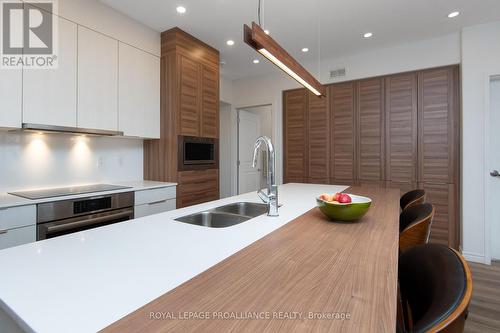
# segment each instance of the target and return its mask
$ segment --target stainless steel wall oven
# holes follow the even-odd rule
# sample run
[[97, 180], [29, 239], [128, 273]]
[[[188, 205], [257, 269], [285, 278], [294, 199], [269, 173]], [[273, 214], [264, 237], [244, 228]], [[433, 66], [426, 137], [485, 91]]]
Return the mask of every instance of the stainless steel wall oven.
[[68, 200], [37, 204], [37, 240], [41, 240], [111, 224], [128, 220], [133, 219], [134, 215], [134, 192], [120, 193]]

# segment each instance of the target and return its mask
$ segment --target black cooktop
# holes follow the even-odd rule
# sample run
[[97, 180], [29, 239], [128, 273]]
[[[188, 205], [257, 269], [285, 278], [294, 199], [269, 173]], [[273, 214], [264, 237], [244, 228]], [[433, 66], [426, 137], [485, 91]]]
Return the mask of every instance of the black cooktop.
[[64, 196], [81, 194], [114, 190], [124, 189], [131, 188], [126, 186], [113, 185], [109, 184], [93, 184], [89, 185], [77, 186], [46, 189], [25, 191], [10, 192], [9, 194], [15, 195], [21, 197], [32, 200], [41, 199]]

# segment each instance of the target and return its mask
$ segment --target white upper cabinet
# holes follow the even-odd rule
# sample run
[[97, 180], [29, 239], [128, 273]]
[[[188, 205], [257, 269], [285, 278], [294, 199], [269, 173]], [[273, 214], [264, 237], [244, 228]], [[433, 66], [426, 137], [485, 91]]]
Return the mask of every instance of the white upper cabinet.
[[160, 58], [133, 47], [119, 42], [119, 130], [123, 131], [125, 135], [147, 138], [160, 138]]
[[23, 69], [23, 122], [28, 123], [76, 127], [77, 109], [77, 25], [67, 20], [60, 18], [54, 18], [58, 23], [59, 36], [58, 37], [58, 67], [55, 69]]
[[118, 126], [118, 41], [99, 33], [81, 26], [78, 26], [78, 93], [77, 126], [83, 128], [110, 130], [117, 130]]
[[21, 128], [22, 108], [22, 69], [0, 69], [0, 127], [11, 128]]
[[[22, 119], [22, 69], [0, 69], [0, 128], [20, 128]], [[17, 4], [22, 2], [16, 1]]]

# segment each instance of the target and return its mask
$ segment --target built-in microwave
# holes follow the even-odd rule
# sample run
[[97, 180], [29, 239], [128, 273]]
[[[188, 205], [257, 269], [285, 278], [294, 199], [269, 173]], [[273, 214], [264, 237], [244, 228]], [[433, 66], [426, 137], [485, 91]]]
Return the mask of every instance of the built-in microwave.
[[178, 136], [178, 163], [179, 170], [213, 169], [218, 167], [218, 140], [214, 138], [195, 137], [187, 136]]

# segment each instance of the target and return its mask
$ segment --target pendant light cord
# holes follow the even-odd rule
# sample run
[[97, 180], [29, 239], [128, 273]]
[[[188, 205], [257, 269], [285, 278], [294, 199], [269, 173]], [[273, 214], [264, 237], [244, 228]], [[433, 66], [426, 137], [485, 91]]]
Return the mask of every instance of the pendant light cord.
[[317, 4], [318, 14], [318, 81], [321, 82], [321, 0], [318, 0]]
[[258, 20], [259, 26], [263, 26], [261, 24], [261, 0], [258, 0]]

